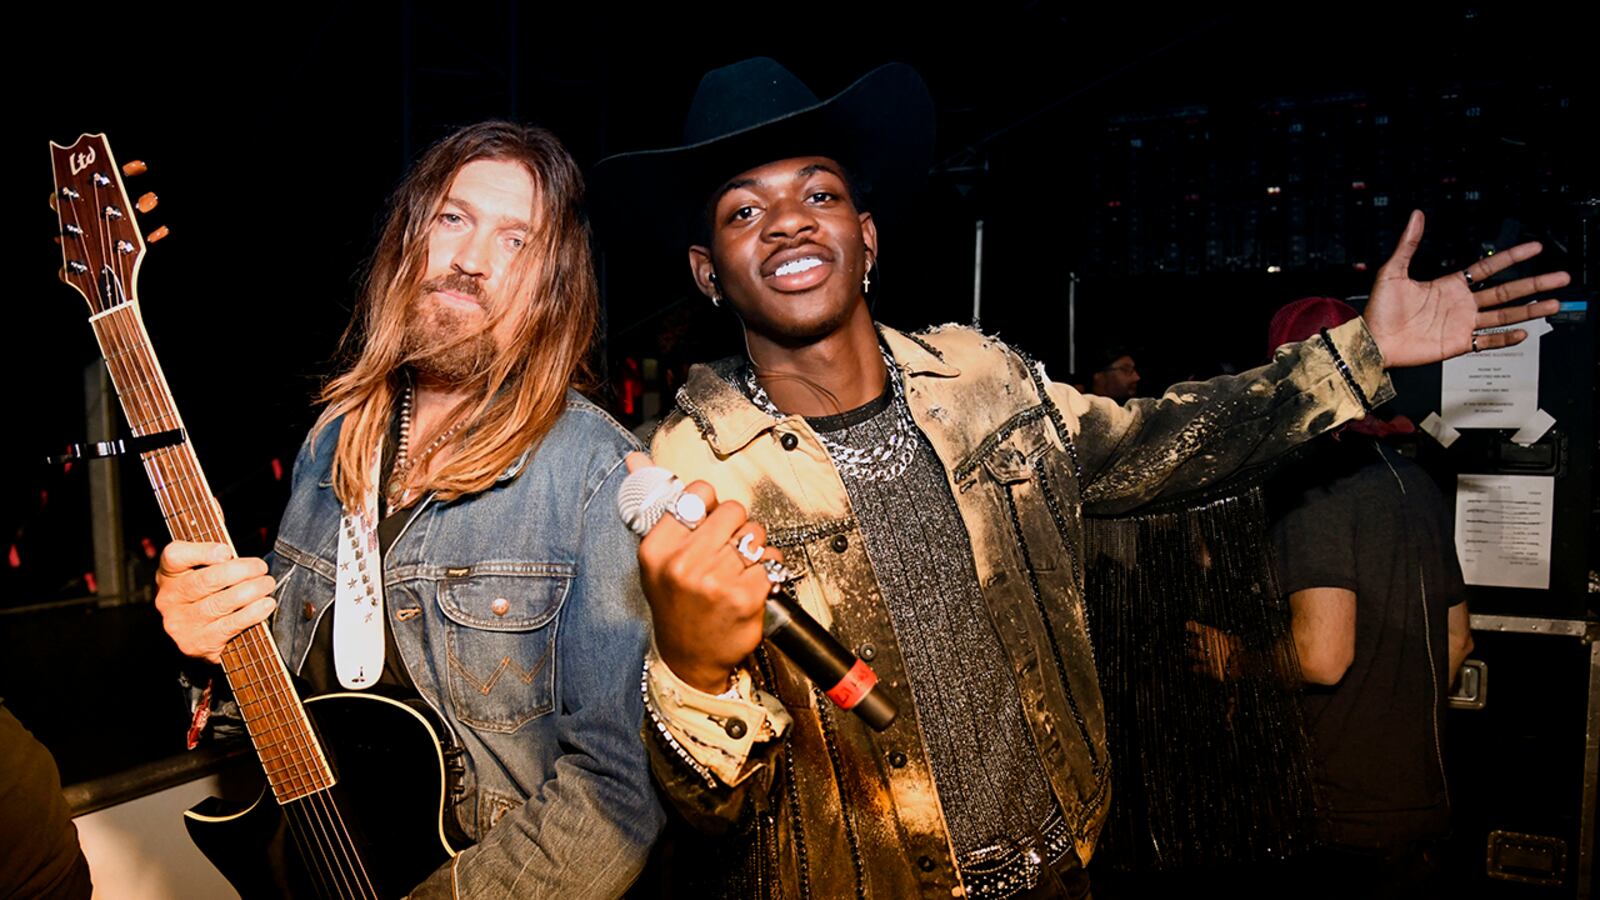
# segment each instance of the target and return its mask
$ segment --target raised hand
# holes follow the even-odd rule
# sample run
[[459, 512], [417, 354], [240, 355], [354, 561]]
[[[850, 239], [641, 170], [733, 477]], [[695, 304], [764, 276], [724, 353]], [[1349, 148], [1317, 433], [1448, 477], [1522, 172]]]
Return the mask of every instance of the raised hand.
[[226, 545], [175, 541], [164, 547], [159, 563], [155, 604], [163, 619], [163, 627], [184, 654], [217, 662], [228, 639], [266, 619], [276, 606], [269, 593], [275, 586], [264, 561], [258, 558], [234, 558]]
[[1428, 364], [1476, 350], [1486, 350], [1517, 344], [1528, 336], [1520, 329], [1477, 335], [1478, 330], [1509, 325], [1552, 314], [1560, 308], [1555, 300], [1510, 307], [1504, 305], [1519, 299], [1565, 286], [1570, 280], [1566, 272], [1545, 273], [1474, 291], [1500, 272], [1539, 254], [1543, 247], [1536, 242], [1524, 243], [1474, 262], [1464, 270], [1425, 283], [1411, 279], [1408, 268], [1423, 235], [1424, 215], [1414, 210], [1395, 252], [1379, 271], [1363, 317], [1389, 368]]
[[[642, 540], [638, 552], [642, 587], [652, 608], [656, 647], [663, 661], [687, 684], [712, 694], [727, 690], [732, 672], [762, 641], [766, 599], [772, 586], [761, 560], [782, 560], [781, 552], [765, 546], [766, 534], [762, 524], [748, 520], [743, 505], [733, 501], [719, 503], [711, 485], [698, 480], [684, 489], [704, 500], [707, 516], [692, 530], [670, 515], [663, 516]], [[626, 459], [630, 472], [653, 464], [647, 455], [635, 452]]]

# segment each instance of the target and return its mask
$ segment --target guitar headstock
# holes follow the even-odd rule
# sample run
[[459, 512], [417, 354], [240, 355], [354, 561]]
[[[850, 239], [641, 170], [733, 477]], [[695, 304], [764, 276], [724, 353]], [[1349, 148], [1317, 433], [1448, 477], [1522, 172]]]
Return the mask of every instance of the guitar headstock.
[[[148, 212], [155, 204], [155, 196], [147, 193], [136, 205], [130, 202], [118, 167], [104, 134], [84, 134], [69, 148], [50, 142], [56, 187], [50, 200], [58, 215], [63, 256], [62, 280], [78, 291], [88, 303], [92, 313], [100, 313], [134, 300], [134, 281], [147, 248], [135, 218], [135, 211]], [[143, 172], [143, 163], [128, 163], [128, 174]]]

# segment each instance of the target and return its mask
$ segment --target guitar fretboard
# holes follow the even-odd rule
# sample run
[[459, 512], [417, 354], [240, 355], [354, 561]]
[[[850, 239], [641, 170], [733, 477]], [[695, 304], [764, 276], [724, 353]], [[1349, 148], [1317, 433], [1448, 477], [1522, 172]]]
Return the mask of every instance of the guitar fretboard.
[[[334, 778], [266, 625], [258, 623], [230, 640], [222, 654], [223, 667], [275, 796], [281, 805], [332, 786]], [[182, 429], [182, 423], [135, 303], [126, 301], [90, 318], [131, 431], [136, 436]], [[143, 453], [141, 459], [170, 532], [175, 539], [231, 544], [219, 507], [188, 442]]]

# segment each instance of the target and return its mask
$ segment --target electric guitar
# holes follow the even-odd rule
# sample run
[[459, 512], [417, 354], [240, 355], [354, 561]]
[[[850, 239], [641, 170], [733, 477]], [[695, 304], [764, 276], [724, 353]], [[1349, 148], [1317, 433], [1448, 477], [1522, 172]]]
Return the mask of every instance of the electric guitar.
[[[456, 854], [442, 831], [446, 774], [437, 731], [417, 710], [382, 697], [350, 693], [332, 694], [302, 703], [265, 622], [234, 636], [222, 653], [223, 668], [266, 776], [266, 786], [254, 803], [239, 811], [212, 797], [186, 813], [186, 825], [196, 845], [244, 897], [384, 898], [402, 896]], [[156, 207], [156, 195], [147, 193], [131, 205], [121, 176], [143, 174], [145, 165], [135, 160], [119, 169], [104, 136], [83, 134], [70, 148], [51, 143], [63, 263], [61, 278], [88, 301], [92, 325], [133, 436], [126, 449], [139, 454], [173, 538], [231, 544], [217, 503], [200, 468], [139, 313], [135, 282], [148, 245], [134, 218]], [[148, 237], [153, 242], [167, 235], [163, 226]]]

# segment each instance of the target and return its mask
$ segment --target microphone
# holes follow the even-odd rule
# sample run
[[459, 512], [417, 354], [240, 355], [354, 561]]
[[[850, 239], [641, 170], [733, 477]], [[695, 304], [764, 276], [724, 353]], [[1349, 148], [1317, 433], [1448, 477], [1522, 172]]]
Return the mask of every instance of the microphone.
[[[884, 731], [898, 714], [895, 704], [879, 689], [876, 673], [806, 612], [782, 587], [793, 579], [790, 572], [774, 559], [763, 562], [773, 589], [766, 602], [764, 636], [802, 670], [840, 708], [853, 712], [875, 730]], [[649, 466], [630, 473], [619, 488], [617, 503], [621, 519], [641, 538], [681, 501], [698, 500], [685, 492], [683, 482], [664, 467]], [[692, 529], [699, 521], [680, 512], [680, 520]], [[704, 516], [704, 508], [696, 502], [693, 506]]]

